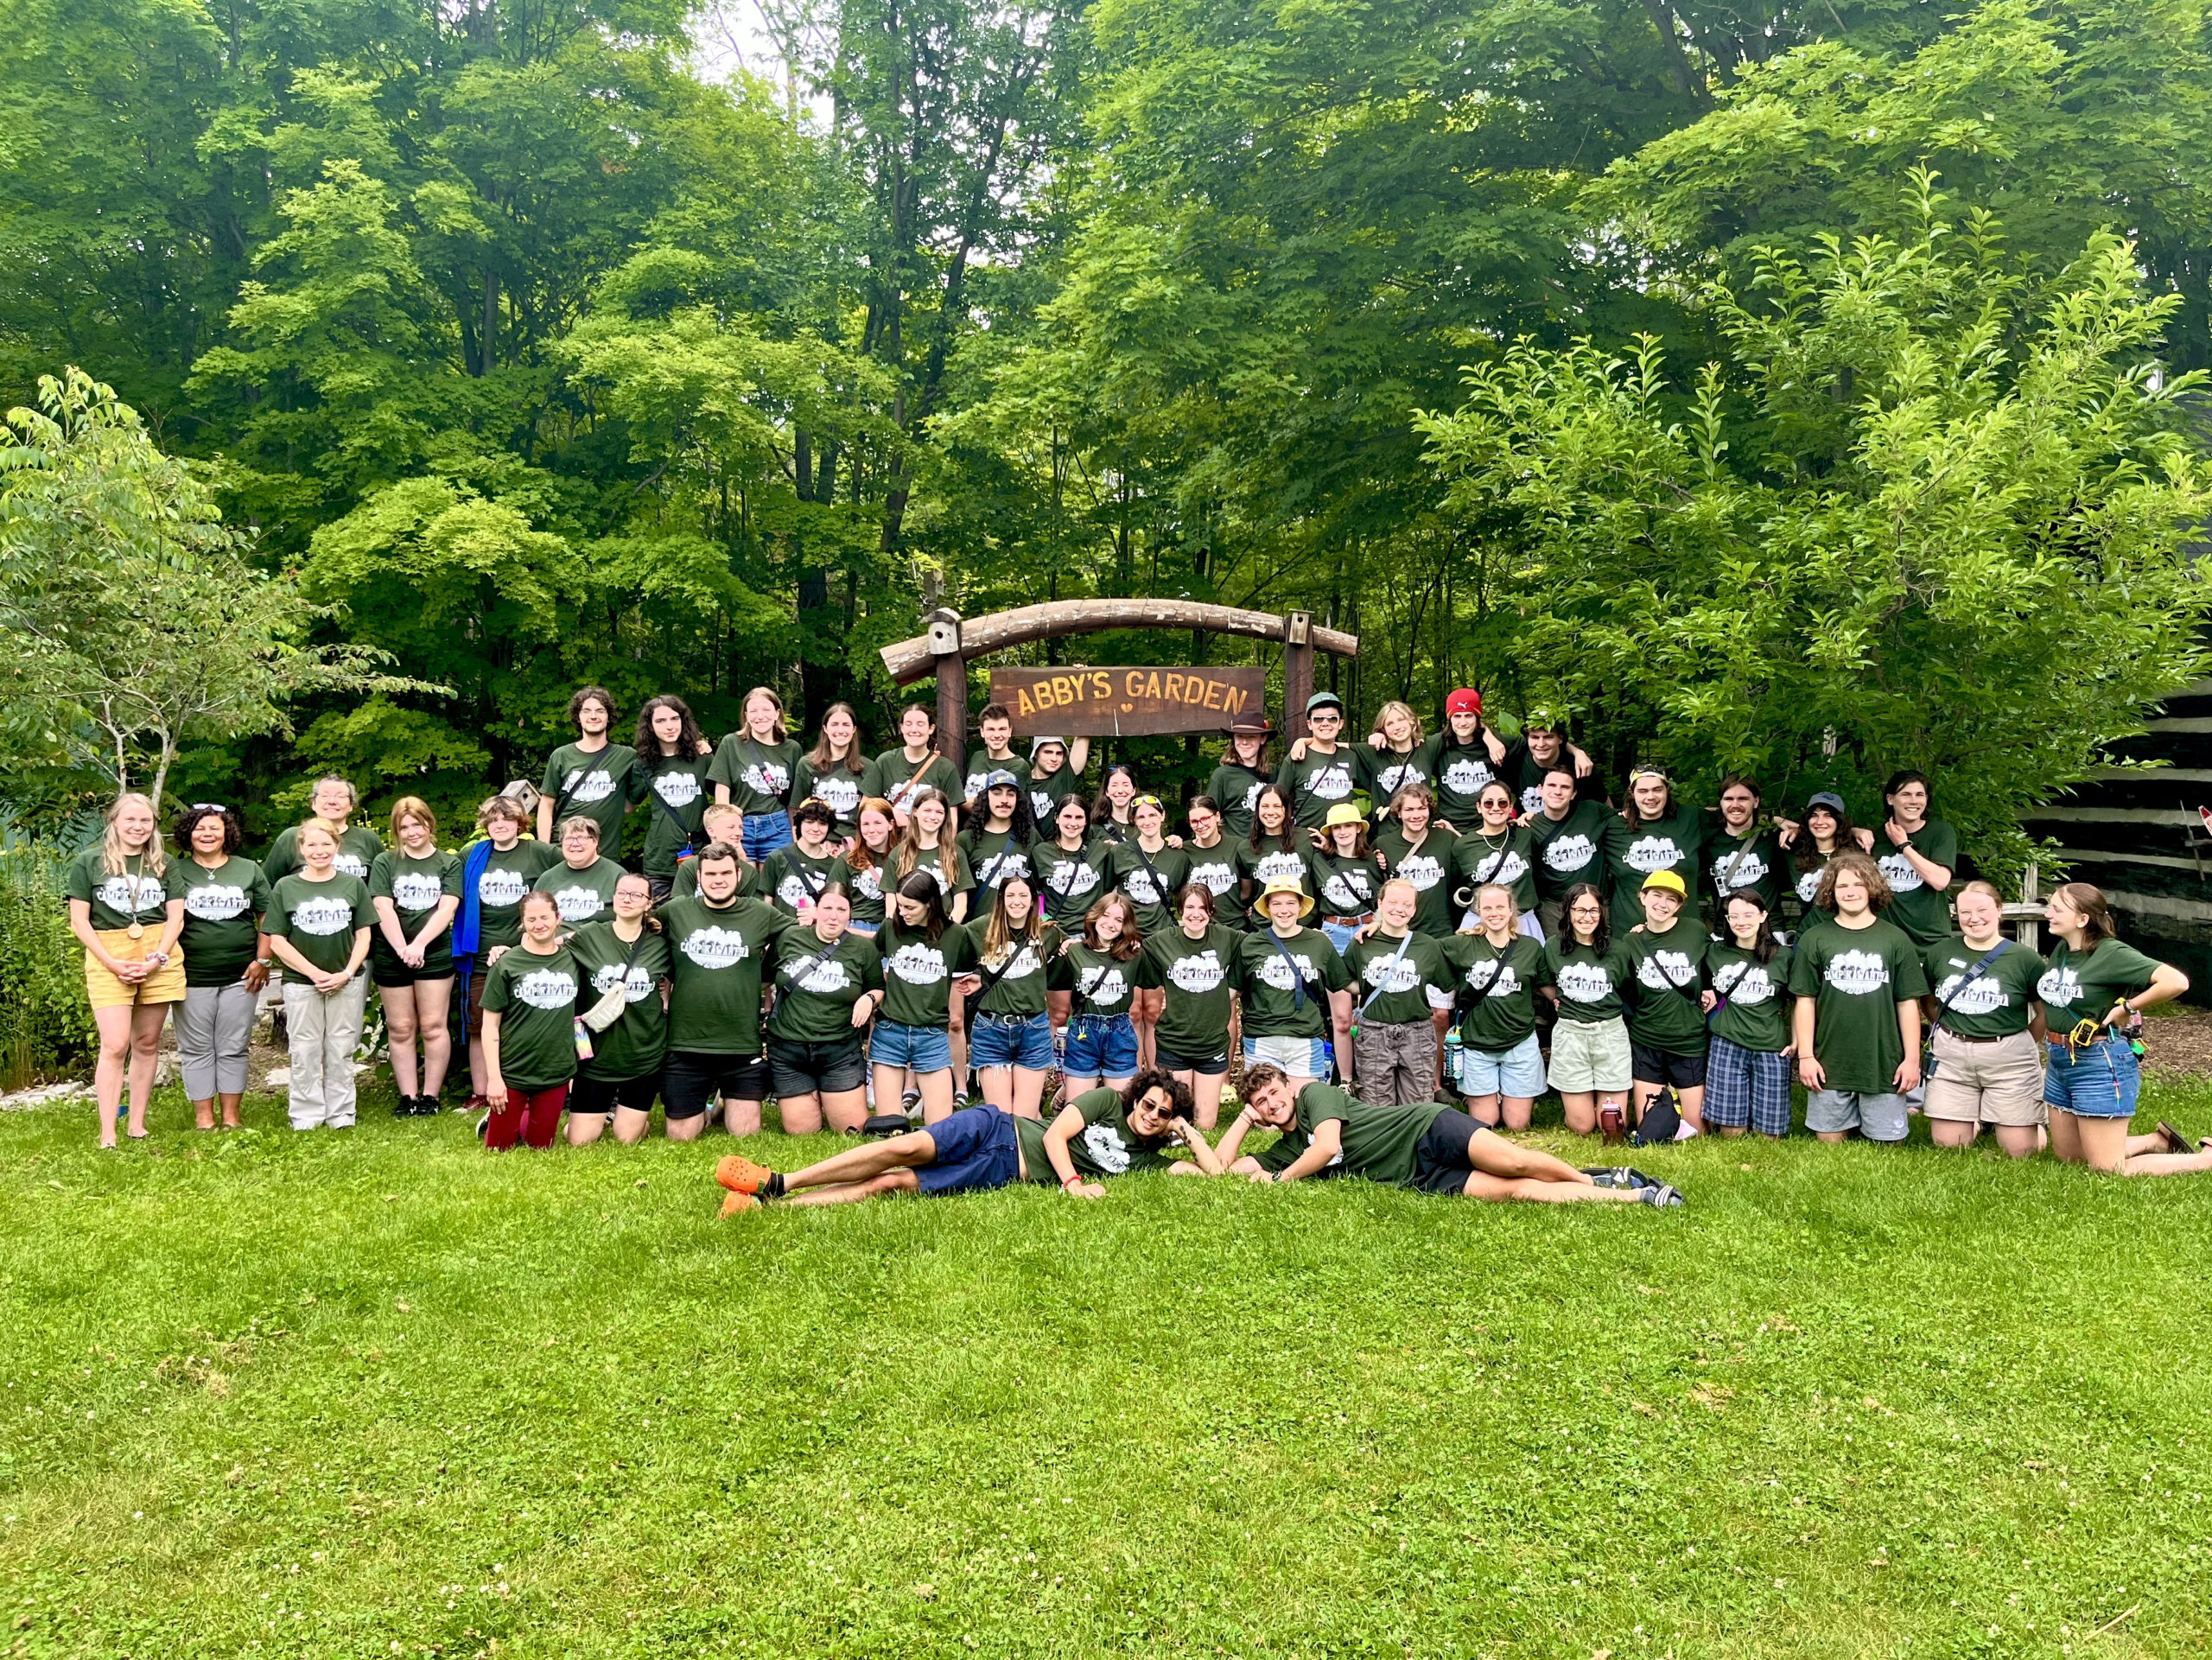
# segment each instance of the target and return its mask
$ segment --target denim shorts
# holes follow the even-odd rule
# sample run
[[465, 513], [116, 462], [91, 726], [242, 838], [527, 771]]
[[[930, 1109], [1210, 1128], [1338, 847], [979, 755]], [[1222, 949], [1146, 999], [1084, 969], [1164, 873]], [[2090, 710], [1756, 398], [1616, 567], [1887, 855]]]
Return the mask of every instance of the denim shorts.
[[1126, 1012], [1105, 1015], [1081, 1014], [1071, 1017], [1066, 1028], [1062, 1071], [1066, 1077], [1078, 1078], [1131, 1077], [1137, 1071], [1138, 1043], [1131, 1017]]
[[916, 1168], [919, 1193], [927, 1195], [1006, 1187], [1018, 1179], [1020, 1169], [1018, 1130], [1013, 1116], [986, 1106], [959, 1110], [926, 1129], [937, 1150], [933, 1162]]
[[758, 867], [772, 852], [792, 843], [793, 838], [788, 813], [781, 810], [745, 814], [741, 830], [742, 849], [748, 862]]
[[2070, 1054], [2063, 1043], [2048, 1044], [2049, 1061], [2043, 1081], [2043, 1098], [2050, 1106], [2083, 1117], [2128, 1119], [2134, 1114], [2140, 1086], [2139, 1060], [2126, 1040], [2108, 1037]]
[[1459, 1049], [1458, 1087], [1464, 1095], [1478, 1097], [1494, 1095], [1532, 1099], [1543, 1093], [1545, 1079], [1543, 1063], [1536, 1034], [1533, 1032], [1505, 1052], [1488, 1052], [1471, 1047]]
[[945, 1027], [908, 1026], [879, 1018], [874, 1024], [870, 1054], [873, 1064], [897, 1068], [909, 1068], [918, 1074], [929, 1074], [950, 1070], [952, 1063], [949, 1034]]
[[1013, 1067], [1047, 1072], [1053, 1065], [1053, 1046], [1049, 1015], [1041, 1012], [1028, 1017], [982, 1014], [970, 1016], [969, 1062], [975, 1071]]
[[1247, 1037], [1242, 1040], [1243, 1059], [1247, 1066], [1260, 1063], [1274, 1064], [1291, 1077], [1326, 1080], [1332, 1077], [1332, 1047], [1325, 1040], [1285, 1036]]

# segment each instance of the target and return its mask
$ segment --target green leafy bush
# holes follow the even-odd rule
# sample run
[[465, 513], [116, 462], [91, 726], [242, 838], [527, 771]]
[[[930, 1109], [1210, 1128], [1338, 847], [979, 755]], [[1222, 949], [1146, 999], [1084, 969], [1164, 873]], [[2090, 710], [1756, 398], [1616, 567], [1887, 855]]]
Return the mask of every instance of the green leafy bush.
[[81, 1070], [97, 1052], [96, 1031], [84, 988], [81, 949], [69, 931], [62, 886], [67, 852], [51, 843], [27, 841], [0, 846], [0, 1090], [18, 1089], [45, 1077]]

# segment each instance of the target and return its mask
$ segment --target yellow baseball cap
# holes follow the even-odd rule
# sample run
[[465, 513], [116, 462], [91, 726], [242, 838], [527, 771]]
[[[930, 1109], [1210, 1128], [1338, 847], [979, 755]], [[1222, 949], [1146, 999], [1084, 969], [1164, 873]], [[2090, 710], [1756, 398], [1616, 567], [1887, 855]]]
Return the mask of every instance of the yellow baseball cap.
[[1669, 893], [1679, 898], [1687, 898], [1686, 887], [1681, 876], [1673, 870], [1666, 869], [1655, 872], [1646, 876], [1640, 889], [1646, 892], [1656, 890]]

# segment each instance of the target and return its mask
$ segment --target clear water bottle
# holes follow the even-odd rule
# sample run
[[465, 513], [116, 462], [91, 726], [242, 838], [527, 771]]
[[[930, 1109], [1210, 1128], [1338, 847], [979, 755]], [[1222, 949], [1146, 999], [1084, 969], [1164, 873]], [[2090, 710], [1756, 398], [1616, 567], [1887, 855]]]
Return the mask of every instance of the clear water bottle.
[[1449, 1089], [1457, 1089], [1460, 1083], [1462, 1072], [1461, 1062], [1465, 1045], [1460, 1029], [1455, 1025], [1447, 1028], [1445, 1039], [1445, 1086]]

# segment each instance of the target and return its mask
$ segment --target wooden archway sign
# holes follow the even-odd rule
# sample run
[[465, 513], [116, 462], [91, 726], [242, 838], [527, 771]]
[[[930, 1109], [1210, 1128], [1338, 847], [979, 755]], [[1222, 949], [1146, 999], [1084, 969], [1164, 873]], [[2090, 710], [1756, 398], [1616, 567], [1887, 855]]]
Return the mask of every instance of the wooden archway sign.
[[965, 620], [951, 609], [936, 609], [926, 615], [927, 633], [881, 648], [880, 656], [895, 683], [904, 686], [935, 673], [938, 688], [938, 748], [957, 769], [963, 768], [967, 717], [967, 663], [970, 658], [1045, 639], [1128, 628], [1193, 629], [1281, 641], [1285, 647], [1285, 728], [1292, 739], [1305, 732], [1305, 704], [1313, 692], [1314, 649], [1351, 658], [1358, 653], [1357, 636], [1313, 625], [1306, 612], [1276, 614], [1185, 600], [1103, 599], [1041, 603]]

